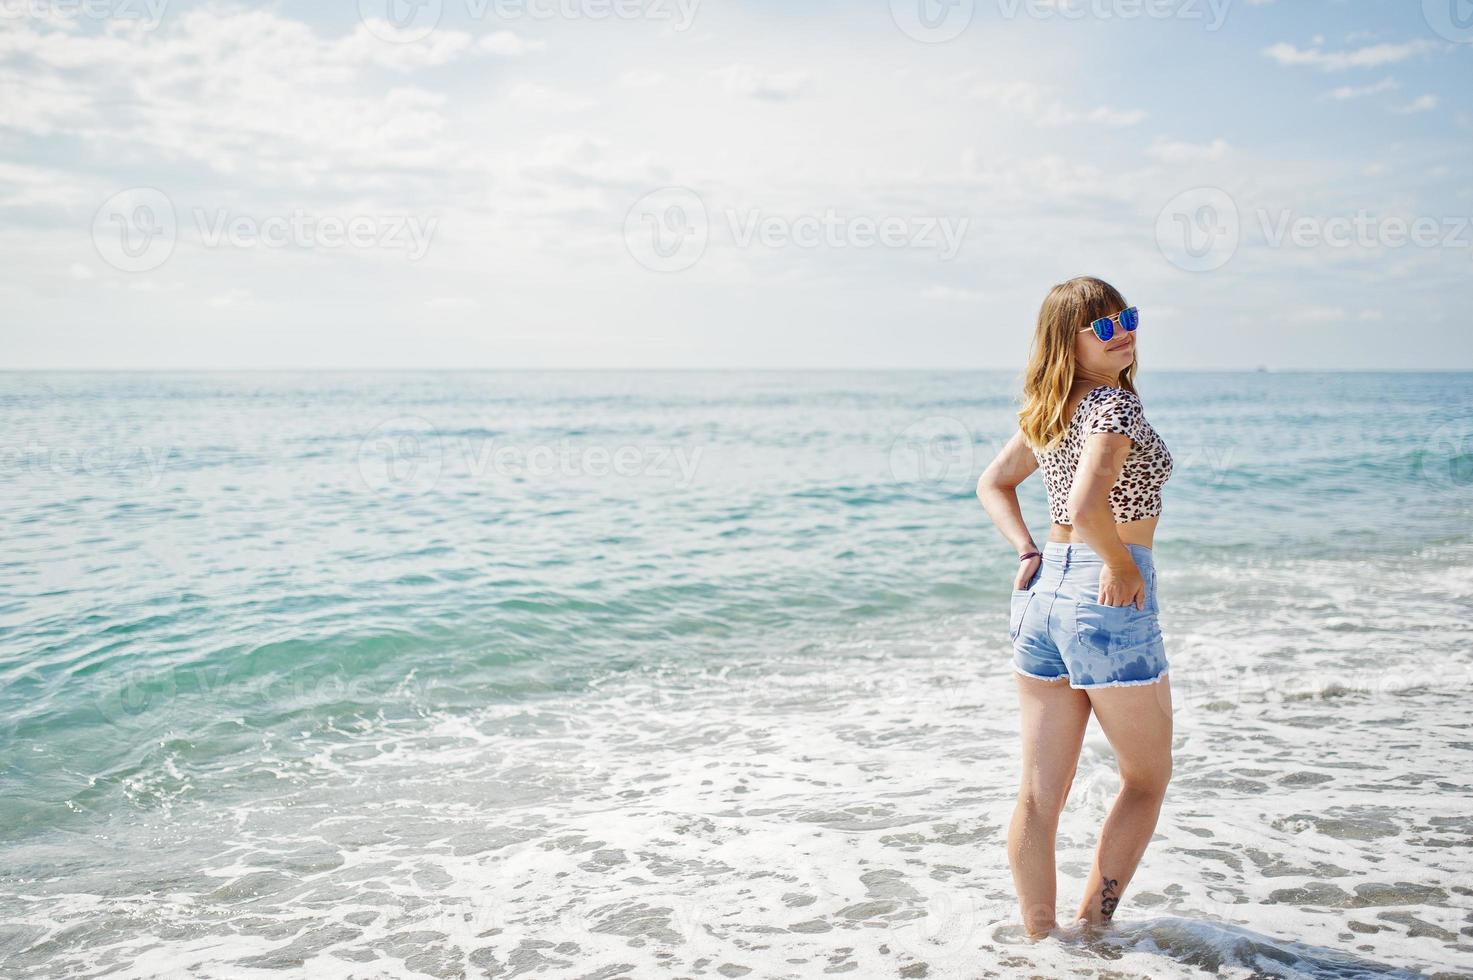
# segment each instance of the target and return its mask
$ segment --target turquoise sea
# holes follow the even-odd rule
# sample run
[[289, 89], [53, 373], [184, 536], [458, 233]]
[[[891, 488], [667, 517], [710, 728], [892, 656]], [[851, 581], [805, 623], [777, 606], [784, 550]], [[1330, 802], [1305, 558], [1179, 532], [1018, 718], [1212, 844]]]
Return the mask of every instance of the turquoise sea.
[[[0, 501], [0, 977], [63, 977], [1120, 977], [1397, 977], [1473, 975], [1473, 373], [1150, 373], [1137, 380], [1149, 417], [1176, 458], [1154, 547], [1176, 712], [1176, 770], [1157, 832], [1106, 939], [1079, 946], [1021, 936], [1004, 844], [1017, 786], [1016, 696], [1005, 627], [1015, 557], [974, 498], [975, 479], [1013, 430], [1017, 379], [1008, 372], [1, 373]], [[1060, 915], [1076, 906], [1099, 826], [1118, 786], [1109, 745], [1092, 722], [1059, 837]], [[1049, 530], [1040, 477], [1022, 487], [1025, 513], [1040, 544]]]

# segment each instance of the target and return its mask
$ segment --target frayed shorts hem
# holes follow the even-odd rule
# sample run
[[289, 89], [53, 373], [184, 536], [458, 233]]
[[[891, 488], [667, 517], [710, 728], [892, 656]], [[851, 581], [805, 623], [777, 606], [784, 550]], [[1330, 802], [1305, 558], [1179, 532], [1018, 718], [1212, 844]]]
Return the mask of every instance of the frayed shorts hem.
[[1054, 681], [1067, 679], [1068, 675], [1064, 674], [1048, 676], [1034, 674], [1024, 670], [1017, 664], [1013, 663], [1013, 669], [1018, 673], [1024, 676], [1044, 681]]
[[[1154, 677], [1146, 679], [1104, 682], [1085, 685], [1075, 684], [1070, 680], [1069, 685], [1072, 689], [1083, 690], [1127, 686], [1137, 686], [1156, 683], [1168, 676], [1169, 669], [1162, 671]], [[1013, 667], [1016, 673], [1035, 679], [1050, 682], [1069, 678], [1068, 674], [1049, 676], [1037, 675], [1024, 670], [1014, 662]]]
[[1077, 685], [1070, 682], [1071, 687], [1077, 689], [1091, 689], [1130, 686], [1137, 686], [1156, 683], [1167, 677], [1169, 671], [1164, 670], [1154, 677], [1148, 679], [1115, 681], [1098, 683], [1086, 685]]

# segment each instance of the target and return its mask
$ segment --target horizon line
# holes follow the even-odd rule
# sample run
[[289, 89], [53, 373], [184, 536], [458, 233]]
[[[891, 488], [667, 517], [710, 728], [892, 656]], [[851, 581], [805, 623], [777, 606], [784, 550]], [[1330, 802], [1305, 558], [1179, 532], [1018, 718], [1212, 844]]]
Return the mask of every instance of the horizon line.
[[[697, 366], [663, 367], [646, 366], [596, 367], [581, 366], [567, 367], [382, 367], [259, 366], [249, 367], [0, 367], [0, 374], [59, 373], [146, 373], [169, 374], [212, 373], [378, 373], [386, 374], [447, 373], [622, 372], [707, 373], [1010, 373], [1011, 369], [979, 367], [765, 367]], [[1439, 373], [1444, 374], [1473, 373], [1473, 367], [1414, 367], [1278, 368], [1265, 366], [1254, 368], [1152, 368], [1149, 373], [1185, 373], [1248, 374]]]

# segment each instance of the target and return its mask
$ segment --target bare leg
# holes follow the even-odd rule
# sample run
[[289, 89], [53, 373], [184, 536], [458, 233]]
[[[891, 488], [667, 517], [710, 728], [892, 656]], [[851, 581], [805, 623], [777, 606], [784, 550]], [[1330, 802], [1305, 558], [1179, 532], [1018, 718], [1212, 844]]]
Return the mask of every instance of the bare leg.
[[1057, 927], [1056, 904], [1055, 839], [1059, 818], [1071, 786], [1091, 708], [1087, 692], [1070, 688], [1064, 680], [1044, 681], [1015, 673], [1019, 690], [1022, 743], [1022, 770], [1018, 798], [1008, 835], [1008, 855], [1025, 931], [1031, 936], [1040, 936]]
[[1095, 926], [1110, 920], [1153, 835], [1171, 773], [1172, 706], [1168, 677], [1154, 684], [1105, 688], [1088, 692], [1096, 718], [1117, 755], [1121, 789], [1103, 825], [1095, 857], [1077, 918]]

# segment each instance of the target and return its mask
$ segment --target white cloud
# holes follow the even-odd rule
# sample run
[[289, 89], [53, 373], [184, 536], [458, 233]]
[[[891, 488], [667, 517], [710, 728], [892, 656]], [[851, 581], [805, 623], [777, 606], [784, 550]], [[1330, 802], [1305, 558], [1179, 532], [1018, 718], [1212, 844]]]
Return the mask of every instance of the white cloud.
[[0, 161], [0, 207], [67, 207], [81, 205], [90, 201], [87, 181], [56, 170], [10, 163]]
[[1148, 155], [1166, 164], [1178, 165], [1190, 163], [1218, 161], [1225, 157], [1229, 149], [1227, 142], [1221, 138], [1216, 138], [1207, 144], [1196, 144], [1172, 141], [1159, 137], [1146, 151]]
[[1339, 86], [1328, 93], [1329, 97], [1338, 100], [1348, 100], [1381, 93], [1393, 90], [1399, 87], [1397, 81], [1393, 78], [1388, 76], [1378, 82], [1363, 86]]
[[1430, 111], [1436, 108], [1438, 104], [1437, 95], [1425, 94], [1418, 97], [1411, 102], [1396, 108], [1392, 111], [1405, 114], [1417, 113]]
[[626, 87], [635, 88], [651, 87], [663, 84], [667, 81], [667, 76], [660, 72], [647, 69], [633, 69], [623, 72], [619, 77], [620, 84]]
[[463, 312], [476, 309], [479, 305], [474, 299], [464, 296], [434, 296], [425, 301], [425, 308], [438, 312]]
[[979, 290], [940, 285], [932, 285], [926, 287], [922, 292], [923, 299], [951, 302], [978, 302], [986, 298], [986, 294]]
[[597, 104], [592, 100], [536, 83], [523, 81], [515, 83], [508, 92], [506, 99], [515, 106], [536, 112], [577, 112], [591, 107]]
[[249, 289], [238, 287], [233, 287], [211, 297], [208, 305], [216, 309], [223, 309], [234, 305], [239, 302], [250, 299], [252, 295]]
[[546, 50], [546, 43], [540, 40], [527, 40], [509, 31], [496, 31], [480, 39], [477, 46], [480, 50], [490, 54], [507, 57], [516, 57], [534, 51]]
[[3, 120], [13, 128], [38, 135], [64, 133], [85, 139], [94, 151], [116, 163], [122, 149], [143, 160], [198, 163], [222, 174], [250, 175], [279, 184], [311, 185], [326, 181], [381, 183], [384, 174], [456, 158], [443, 111], [446, 95], [410, 85], [363, 84], [362, 72], [377, 69], [405, 73], [446, 63], [471, 49], [469, 35], [446, 30], [417, 45], [384, 43], [361, 27], [338, 39], [323, 39], [306, 25], [263, 11], [212, 10], [183, 13], [156, 32], [73, 34], [22, 26], [0, 31], [0, 62], [29, 62], [24, 85], [44, 97], [4, 101]]
[[1398, 44], [1384, 43], [1343, 51], [1326, 51], [1319, 48], [1323, 39], [1316, 37], [1313, 49], [1301, 49], [1287, 42], [1277, 43], [1263, 50], [1264, 55], [1284, 66], [1313, 66], [1330, 72], [1354, 68], [1377, 67], [1401, 62], [1436, 47], [1431, 41], [1417, 40]]
[[1303, 306], [1289, 310], [1285, 317], [1291, 322], [1309, 325], [1344, 321], [1347, 317], [1347, 312], [1343, 307], [1317, 305], [1313, 306]]
[[1091, 123], [1109, 126], [1128, 126], [1137, 124], [1146, 117], [1146, 111], [1137, 109], [1123, 110], [1103, 105], [1085, 109], [1068, 106], [1049, 86], [1031, 82], [1014, 80], [1010, 81], [984, 81], [967, 84], [964, 90], [969, 97], [1019, 115], [1031, 123], [1041, 127], [1059, 127], [1085, 123]]
[[769, 101], [788, 101], [804, 95], [812, 88], [814, 80], [810, 72], [803, 70], [793, 70], [774, 72], [761, 71], [748, 65], [737, 64], [718, 70], [715, 74], [722, 79], [727, 93]]
[[436, 30], [424, 39], [400, 42], [389, 41], [396, 30], [386, 22], [378, 22], [372, 26], [363, 23], [350, 35], [336, 43], [324, 43], [311, 39], [300, 43], [318, 48], [321, 56], [329, 64], [339, 62], [349, 65], [374, 65], [401, 72], [407, 72], [448, 64], [472, 50], [474, 41], [466, 32]]
[[35, 71], [20, 71], [0, 66], [0, 87], [7, 95], [0, 99], [0, 128], [46, 136], [65, 129], [68, 121], [93, 118], [92, 102], [83, 88], [62, 84], [59, 80]]
[[[1426, 145], [1400, 143], [1405, 117], [1367, 113], [1357, 146], [1327, 157], [1312, 130], [1262, 135], [1297, 110], [1248, 98], [1223, 104], [1206, 132], [1200, 112], [1109, 79], [1068, 74], [1102, 49], [1109, 32], [1086, 18], [1073, 31], [1033, 37], [1028, 21], [935, 46], [878, 41], [836, 13], [832, 38], [786, 38], [741, 4], [705, 10], [702, 34], [679, 34], [652, 26], [548, 22], [490, 34], [442, 28], [415, 44], [389, 44], [363, 30], [351, 7], [301, 23], [291, 7], [175, 9], [153, 33], [84, 24], [74, 31], [0, 20], [0, 91], [0, 138], [0, 290], [6, 290], [0, 341], [16, 336], [22, 323], [56, 327], [58, 339], [24, 346], [32, 362], [63, 363], [100, 295], [108, 296], [113, 351], [87, 349], [101, 363], [155, 357], [190, 364], [241, 362], [502, 363], [507, 337], [543, 365], [618, 357], [713, 360], [718, 341], [757, 323], [782, 358], [832, 355], [818, 341], [841, 323], [879, 338], [919, 300], [927, 304], [927, 351], [881, 339], [865, 355], [900, 363], [976, 356], [976, 305], [1030, 318], [1048, 277], [1095, 268], [1188, 322], [1201, 308], [1236, 303], [1262, 321], [1290, 293], [1306, 323], [1347, 308], [1351, 329], [1362, 306], [1394, 302], [1427, 323], [1446, 292], [1424, 286], [1461, 259], [1437, 249], [1367, 257], [1358, 250], [1244, 248], [1222, 272], [1183, 278], [1163, 258], [1151, 234], [1164, 203], [1185, 186], [1224, 187], [1249, 221], [1257, 206], [1333, 216], [1380, 200], [1410, 213], [1449, 214], [1470, 191], [1449, 178], [1422, 179], [1468, 126], [1466, 115], [1424, 116]], [[433, 249], [417, 264], [361, 251], [203, 249], [187, 228], [190, 207], [231, 210], [258, 219], [299, 207], [321, 215], [408, 213], [439, 216]], [[736, 248], [726, 230], [727, 209], [793, 219], [834, 209], [846, 215], [970, 219], [964, 247], [951, 266], [918, 249]], [[140, 183], [165, 188], [178, 207], [182, 234], [172, 258], [156, 271], [128, 277], [102, 262], [88, 232], [99, 203]], [[632, 261], [622, 230], [632, 205], [651, 189], [694, 187], [709, 210], [711, 241], [702, 261], [681, 275], [649, 276]], [[1191, 72], [1192, 42], [1157, 54], [1162, 72]], [[1133, 33], [1113, 39], [1122, 62], [1139, 63], [1150, 54]], [[1445, 59], [1428, 59], [1425, 91], [1443, 91]], [[198, 310], [217, 310], [215, 331], [188, 330]], [[249, 320], [281, 327], [269, 338], [241, 327]], [[1349, 86], [1354, 98], [1386, 90], [1383, 83]], [[1180, 363], [1213, 354], [1181, 346]], [[1233, 50], [1251, 61], [1260, 43]]]

